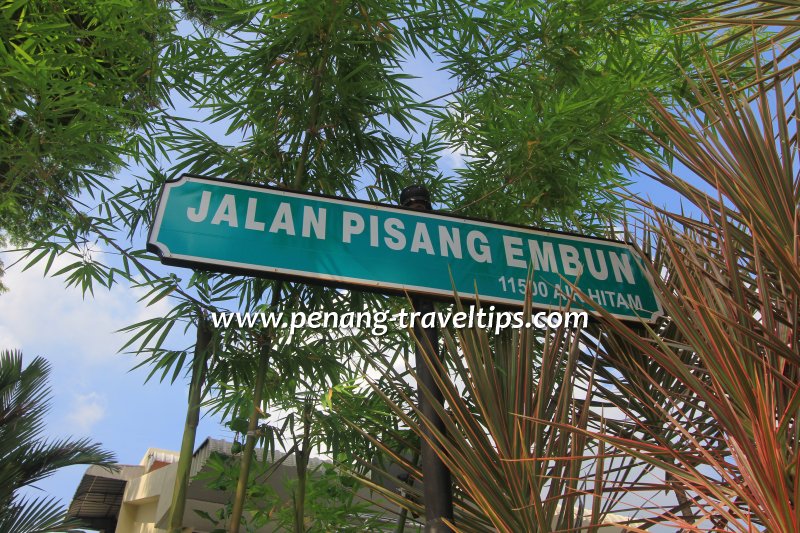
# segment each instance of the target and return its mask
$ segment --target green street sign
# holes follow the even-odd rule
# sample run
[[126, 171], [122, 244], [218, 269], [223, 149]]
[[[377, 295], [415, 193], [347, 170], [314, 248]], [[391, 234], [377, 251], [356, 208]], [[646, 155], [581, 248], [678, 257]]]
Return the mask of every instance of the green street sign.
[[[453, 281], [460, 297], [473, 298], [477, 292], [482, 302], [504, 305], [520, 305], [523, 301], [529, 266], [532, 270], [532, 305], [543, 310], [561, 310], [571, 297], [568, 280], [617, 318], [652, 322], [664, 312], [652, 289], [652, 280], [631, 247], [623, 242], [584, 237], [354, 200], [350, 200], [201, 177], [186, 175], [165, 185], [147, 246], [167, 264], [342, 286], [354, 286], [377, 292], [405, 292], [441, 298], [453, 298]], [[571, 308], [592, 310], [585, 302], [576, 301]]]

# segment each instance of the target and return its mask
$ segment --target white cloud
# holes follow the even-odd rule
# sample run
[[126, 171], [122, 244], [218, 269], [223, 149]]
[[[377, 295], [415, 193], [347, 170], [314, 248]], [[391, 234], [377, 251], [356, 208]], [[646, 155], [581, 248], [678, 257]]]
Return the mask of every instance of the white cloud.
[[[92, 365], [102, 365], [121, 358], [116, 357], [118, 349], [124, 344], [125, 336], [115, 332], [123, 327], [150, 317], [163, 316], [171, 305], [165, 298], [151, 307], [137, 301], [144, 292], [122, 285], [115, 285], [111, 290], [96, 286], [93, 296], [87, 292], [86, 298], [78, 287], [65, 287], [64, 278], [44, 277], [44, 261], [23, 272], [20, 266], [10, 267], [18, 256], [13, 253], [5, 252], [2, 259], [8, 268], [3, 280], [9, 291], [0, 296], [0, 349], [21, 348], [27, 359], [40, 354], [53, 362], [66, 359]], [[70, 258], [59, 257], [54, 262], [51, 273], [70, 263]], [[96, 257], [103, 252], [93, 250], [92, 255]]]
[[[118, 353], [130, 334], [117, 332], [122, 328], [153, 316], [164, 316], [172, 304], [166, 298], [149, 307], [137, 301], [145, 292], [123, 285], [116, 285], [109, 289], [96, 286], [93, 297], [89, 292], [84, 296], [79, 287], [66, 287], [63, 278], [44, 277], [44, 261], [22, 272], [22, 264], [10, 267], [19, 256], [15, 253], [3, 252], [2, 258], [7, 267], [3, 281], [10, 291], [0, 295], [0, 349], [18, 349], [22, 351], [25, 365], [39, 355], [47, 360], [51, 368], [49, 383], [52, 393], [52, 409], [48, 431], [55, 436], [77, 433], [87, 435], [106, 413], [106, 407], [126, 397], [136, 397], [146, 374], [141, 370], [134, 375], [128, 372], [138, 362], [131, 356]], [[51, 273], [70, 263], [71, 258], [56, 258]], [[92, 250], [95, 260], [102, 260], [102, 251]], [[180, 336], [183, 328], [172, 328]], [[176, 343], [184, 344], [183, 338]]]
[[105, 406], [105, 398], [96, 393], [92, 392], [87, 394], [75, 394], [73, 400], [71, 410], [65, 419], [76, 434], [89, 434], [95, 424], [104, 418], [106, 413]]
[[0, 323], [0, 350], [9, 350], [21, 347], [21, 342], [11, 329], [2, 323]]
[[468, 157], [467, 149], [463, 146], [451, 150], [449, 149], [444, 149], [441, 153], [444, 160], [448, 162], [452, 169], [464, 168], [466, 165], [466, 160]]
[[[26, 365], [39, 355], [52, 366], [48, 382], [51, 390], [51, 407], [45, 432], [47, 438], [61, 438], [68, 435], [85, 436], [101, 442], [110, 449], [121, 454], [133, 453], [134, 458], [150, 445], [168, 447], [174, 441], [168, 421], [179, 421], [179, 428], [185, 415], [185, 396], [180, 385], [176, 387], [157, 383], [143, 384], [151, 368], [130, 370], [144, 358], [118, 353], [131, 334], [118, 332], [122, 328], [154, 316], [164, 316], [175, 303], [167, 297], [150, 307], [139, 300], [147, 290], [118, 284], [111, 288], [96, 287], [93, 295], [84, 296], [79, 288], [65, 286], [64, 278], [44, 277], [44, 261], [23, 272], [22, 265], [11, 266], [19, 256], [10, 252], [0, 252], [7, 269], [3, 282], [10, 290], [0, 296], [0, 349], [21, 349]], [[193, 340], [184, 335], [184, 327], [174, 327], [165, 347], [183, 348]], [[57, 258], [51, 269], [53, 273], [70, 262], [70, 258]], [[117, 256], [104, 256], [102, 251], [92, 250], [94, 260], [114, 260]], [[153, 420], [153, 409], [158, 409], [165, 419]]]

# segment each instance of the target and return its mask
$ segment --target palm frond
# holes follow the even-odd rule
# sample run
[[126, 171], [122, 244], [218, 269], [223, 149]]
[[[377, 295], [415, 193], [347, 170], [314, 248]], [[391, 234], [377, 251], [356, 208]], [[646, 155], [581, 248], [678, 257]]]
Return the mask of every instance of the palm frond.
[[686, 30], [712, 34], [713, 47], [724, 52], [715, 66], [719, 70], [732, 71], [752, 62], [754, 58], [773, 52], [769, 67], [778, 79], [790, 79], [797, 66], [796, 54], [800, 48], [800, 8], [796, 2], [780, 0], [715, 0], [711, 2], [701, 2], [699, 6], [691, 3], [683, 12], [687, 22]]
[[[561, 531], [590, 530], [611, 520], [610, 513], [624, 509], [633, 514], [613, 520], [643, 524], [642, 513], [652, 519], [656, 514], [624, 501], [629, 491], [658, 492], [667, 485], [646, 482], [647, 471], [633, 455], [622, 456], [611, 446], [606, 446], [599, 440], [588, 436], [590, 431], [604, 431], [607, 424], [593, 402], [594, 366], [580, 367], [580, 354], [589, 338], [580, 330], [521, 330], [496, 338], [477, 328], [443, 332], [445, 362], [432, 354], [432, 347], [419, 340], [426, 348], [423, 355], [443, 393], [446, 407], [434, 405], [446, 428], [443, 433], [421, 413], [407, 387], [406, 378], [416, 379], [415, 371], [378, 365], [382, 378], [380, 383], [372, 382], [372, 390], [417, 437], [428, 441], [452, 474], [456, 489], [456, 529], [460, 531]], [[425, 510], [419, 504], [419, 484], [400, 484], [402, 496], [380, 487], [378, 481], [364, 480], [366, 484], [391, 501], [417, 514]], [[363, 431], [363, 435], [418, 482], [424, 483], [420, 470], [396, 449], [396, 439], [378, 439]], [[418, 383], [419, 393], [432, 398], [431, 391]], [[381, 469], [379, 479], [389, 474]]]
[[624, 439], [608, 433], [592, 435], [669, 473], [673, 486], [691, 502], [692, 513], [701, 529], [799, 531], [797, 466], [800, 462], [800, 442], [797, 423], [800, 412], [800, 355], [798, 340], [800, 297], [800, 173], [798, 166], [796, 96], [785, 98], [787, 86], [794, 92], [795, 80], [781, 80], [777, 74], [759, 86], [753, 103], [727, 84], [723, 74], [711, 64], [711, 81], [693, 87], [700, 106], [668, 109], [654, 102], [656, 121], [669, 140], [663, 144], [681, 166], [693, 174], [691, 180], [647, 157], [639, 155], [655, 179], [679, 193], [692, 209], [691, 215], [669, 212], [645, 201], [646, 217], [641, 223], [653, 236], [648, 251], [660, 259], [650, 267], [669, 320], [665, 327], [637, 332], [599, 310], [609, 331], [602, 342], [609, 360], [622, 360], [617, 353], [638, 354], [667, 375], [638, 372], [646, 387], [628, 387], [629, 401], [648, 404], [675, 438], [665, 438], [664, 430], [639, 425], [640, 439]]
[[55, 527], [67, 527], [63, 509], [57, 500], [50, 498], [25, 499], [17, 496], [16, 491], [22, 487], [29, 486], [50, 475], [60, 468], [73, 465], [90, 464], [112, 467], [114, 456], [87, 439], [63, 439], [48, 441], [43, 438], [45, 416], [49, 408], [50, 391], [46, 384], [51, 366], [42, 358], [36, 358], [24, 368], [20, 351], [1, 351], [0, 356], [0, 531], [33, 532], [49, 530]]

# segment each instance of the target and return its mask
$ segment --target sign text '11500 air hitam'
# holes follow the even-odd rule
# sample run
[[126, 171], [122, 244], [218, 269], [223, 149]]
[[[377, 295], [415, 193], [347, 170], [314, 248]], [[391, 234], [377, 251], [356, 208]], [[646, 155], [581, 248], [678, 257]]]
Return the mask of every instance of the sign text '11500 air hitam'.
[[[353, 200], [349, 200], [187, 175], [165, 185], [147, 247], [160, 255], [164, 263], [345, 286], [357, 286], [378, 292], [406, 292], [444, 298], [453, 296], [453, 281], [460, 296], [470, 298], [477, 293], [483, 302], [518, 306], [524, 297], [528, 271], [532, 269], [531, 293], [535, 308], [559, 310], [569, 301], [569, 283], [575, 283], [589, 298], [620, 319], [653, 321], [663, 313], [646, 270], [629, 245], [619, 242], [558, 233]], [[579, 301], [573, 307], [591, 309]]]

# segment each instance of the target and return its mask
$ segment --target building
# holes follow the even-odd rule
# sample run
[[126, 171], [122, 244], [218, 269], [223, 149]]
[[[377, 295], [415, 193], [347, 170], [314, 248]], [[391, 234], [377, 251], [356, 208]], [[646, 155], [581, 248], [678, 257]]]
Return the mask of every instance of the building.
[[[166, 527], [173, 493], [179, 453], [150, 447], [138, 465], [119, 465], [116, 471], [97, 466], [90, 466], [81, 480], [68, 510], [68, 517], [79, 519], [89, 527], [107, 533], [160, 533]], [[209, 488], [206, 475], [212, 466], [209, 461], [214, 453], [232, 457], [230, 442], [208, 438], [198, 447], [193, 456], [183, 524], [186, 532], [200, 533], [214, 530], [214, 524], [200, 515], [198, 511], [212, 516], [230, 500], [230, 494], [222, 491]], [[275, 472], [262, 482], [269, 483], [278, 494], [287, 498], [284, 481], [295, 476], [295, 456], [276, 453], [272, 460]], [[322, 464], [322, 460], [312, 457], [309, 461], [309, 471]], [[262, 528], [266, 532], [272, 529]]]

